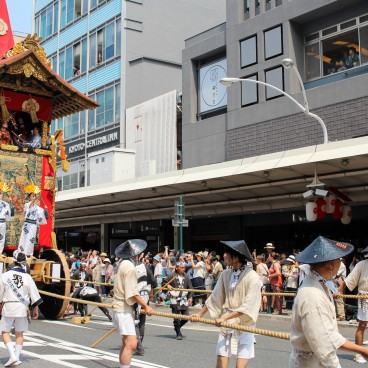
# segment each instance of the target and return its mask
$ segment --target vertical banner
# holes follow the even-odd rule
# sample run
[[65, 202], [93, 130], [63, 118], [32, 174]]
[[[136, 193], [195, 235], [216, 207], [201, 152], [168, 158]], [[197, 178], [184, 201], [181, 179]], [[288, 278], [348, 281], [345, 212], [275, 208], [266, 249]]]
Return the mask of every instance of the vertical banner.
[[52, 244], [51, 233], [53, 231], [54, 213], [54, 201], [55, 189], [54, 187], [55, 183], [54, 179], [55, 173], [53, 169], [49, 163], [48, 157], [44, 156], [42, 159], [42, 170], [41, 189], [41, 193], [42, 199], [40, 199], [40, 206], [43, 208], [47, 207], [48, 215], [47, 224], [39, 226], [39, 233], [38, 246], [37, 250], [42, 247], [52, 248]]
[[6, 0], [0, 0], [0, 58], [2, 58], [14, 45], [14, 40], [11, 27], [10, 22], [8, 11], [6, 3]]

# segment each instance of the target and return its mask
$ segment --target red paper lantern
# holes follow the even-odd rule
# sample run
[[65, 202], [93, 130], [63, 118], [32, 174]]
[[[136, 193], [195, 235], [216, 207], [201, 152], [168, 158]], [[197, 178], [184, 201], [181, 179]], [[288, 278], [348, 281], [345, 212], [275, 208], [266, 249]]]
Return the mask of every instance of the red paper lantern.
[[326, 198], [325, 196], [326, 204], [326, 213], [331, 214], [334, 212], [335, 208], [336, 198], [333, 194], [329, 194]]
[[317, 210], [317, 218], [320, 219], [324, 219], [326, 216], [326, 202], [323, 198], [319, 198], [316, 200]]
[[339, 200], [337, 199], [335, 203], [335, 211], [333, 213], [333, 218], [336, 220], [340, 220], [342, 218], [343, 214], [343, 203]]
[[314, 202], [308, 202], [306, 205], [306, 217], [307, 221], [311, 221], [310, 222], [318, 220], [317, 219], [317, 204]]
[[342, 213], [341, 222], [346, 225], [351, 223], [352, 217], [352, 210], [350, 206], [349, 205], [346, 205], [342, 206]]

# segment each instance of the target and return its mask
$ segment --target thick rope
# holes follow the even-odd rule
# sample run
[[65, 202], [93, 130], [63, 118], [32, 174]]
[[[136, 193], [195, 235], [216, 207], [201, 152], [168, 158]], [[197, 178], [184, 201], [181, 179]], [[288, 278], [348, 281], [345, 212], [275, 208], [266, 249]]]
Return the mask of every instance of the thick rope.
[[60, 278], [51, 276], [43, 275], [43, 278], [48, 279], [58, 280], [63, 281], [69, 281], [75, 283], [81, 283], [99, 285], [108, 286], [113, 287], [113, 284], [107, 283], [105, 283], [94, 281], [76, 280], [72, 279]]
[[[192, 318], [192, 322], [196, 322], [213, 325], [241, 331], [253, 333], [257, 334], [276, 338], [290, 340], [290, 334], [281, 332], [267, 330], [246, 326], [236, 324], [232, 324], [227, 322], [222, 322], [220, 326], [217, 325], [215, 320], [204, 318]], [[191, 320], [191, 316], [182, 315], [169, 313], [159, 312], [153, 311], [152, 315], [163, 317], [176, 319], [187, 320], [187, 321]], [[140, 312], [144, 314], [144, 310]]]
[[[298, 293], [290, 292], [291, 293], [283, 292], [278, 292], [280, 293], [272, 292], [262, 292], [263, 297], [264, 296], [286, 296], [290, 297], [291, 296], [295, 297]], [[189, 292], [196, 293], [200, 293], [198, 292], [204, 293], [211, 294], [213, 290], [204, 290], [188, 289], [174, 288], [171, 290], [178, 291]], [[355, 295], [341, 294], [341, 298], [350, 299], [368, 299], [368, 295]], [[170, 289], [164, 288], [161, 290], [168, 290]]]
[[[257, 334], [286, 340], [290, 339], [290, 334], [274, 331], [266, 330], [245, 326], [225, 322], [221, 323], [221, 327], [243, 331]], [[60, 295], [40, 290], [39, 289], [40, 294], [46, 295], [48, 296], [83, 304], [94, 305], [98, 307], [112, 308], [111, 304], [102, 303], [98, 303]], [[152, 315], [176, 319], [185, 320], [189, 321], [191, 317], [186, 315], [167, 313], [153, 311]], [[202, 318], [193, 318], [193, 322], [197, 322], [206, 324], [215, 325], [217, 326], [215, 320]], [[142, 315], [145, 310], [141, 310]]]

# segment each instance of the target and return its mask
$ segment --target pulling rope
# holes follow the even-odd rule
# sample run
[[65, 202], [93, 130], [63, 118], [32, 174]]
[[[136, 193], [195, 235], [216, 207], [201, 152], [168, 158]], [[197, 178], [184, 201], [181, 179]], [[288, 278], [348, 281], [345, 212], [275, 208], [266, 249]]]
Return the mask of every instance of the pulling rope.
[[104, 283], [96, 281], [75, 280], [74, 279], [60, 278], [51, 276], [43, 275], [43, 278], [46, 279], [50, 279], [62, 281], [69, 281], [75, 283], [81, 283], [99, 285], [108, 286], [112, 287], [114, 285], [109, 283]]
[[[290, 293], [284, 292], [262, 292], [262, 296], [292, 296], [296, 297], [297, 293], [291, 292]], [[188, 289], [174, 288], [171, 290], [178, 291], [189, 292], [196, 293], [200, 293], [198, 292], [204, 293], [211, 294], [213, 290], [206, 290]], [[341, 294], [340, 296], [341, 298], [350, 299], [368, 299], [368, 294], [366, 295], [355, 295]], [[167, 288], [163, 288], [162, 290], [168, 290]]]
[[[290, 334], [281, 332], [267, 330], [235, 324], [228, 323], [223, 321], [219, 327], [223, 327], [236, 330], [253, 333], [257, 334], [276, 338], [290, 340]], [[93, 305], [99, 307], [112, 308], [111, 304], [102, 303], [98, 303], [60, 295], [40, 290], [39, 291], [40, 294], [49, 296], [78, 303], [85, 304]], [[189, 321], [191, 317], [185, 315], [153, 311], [151, 315], [157, 316], [176, 319], [185, 320]], [[193, 322], [208, 324], [217, 326], [216, 321], [211, 319], [203, 318], [193, 318]], [[141, 313], [144, 314], [144, 310], [141, 310]], [[111, 331], [106, 337], [113, 332]]]

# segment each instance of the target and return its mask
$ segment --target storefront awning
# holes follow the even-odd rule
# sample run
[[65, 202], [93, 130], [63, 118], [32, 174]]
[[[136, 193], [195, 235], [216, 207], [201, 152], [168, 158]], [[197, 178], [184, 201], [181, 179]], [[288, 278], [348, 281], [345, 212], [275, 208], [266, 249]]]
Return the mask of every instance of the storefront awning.
[[350, 197], [353, 205], [368, 203], [368, 136], [353, 139], [269, 154], [146, 177], [142, 177], [135, 180], [59, 192], [57, 196], [57, 213], [56, 226], [60, 227], [92, 224], [122, 222], [173, 218], [174, 202], [182, 194], [185, 204], [185, 218], [204, 216], [277, 211], [304, 207], [306, 201], [301, 194], [306, 191], [306, 185], [312, 182], [316, 168], [320, 180], [328, 186], [334, 186]]

